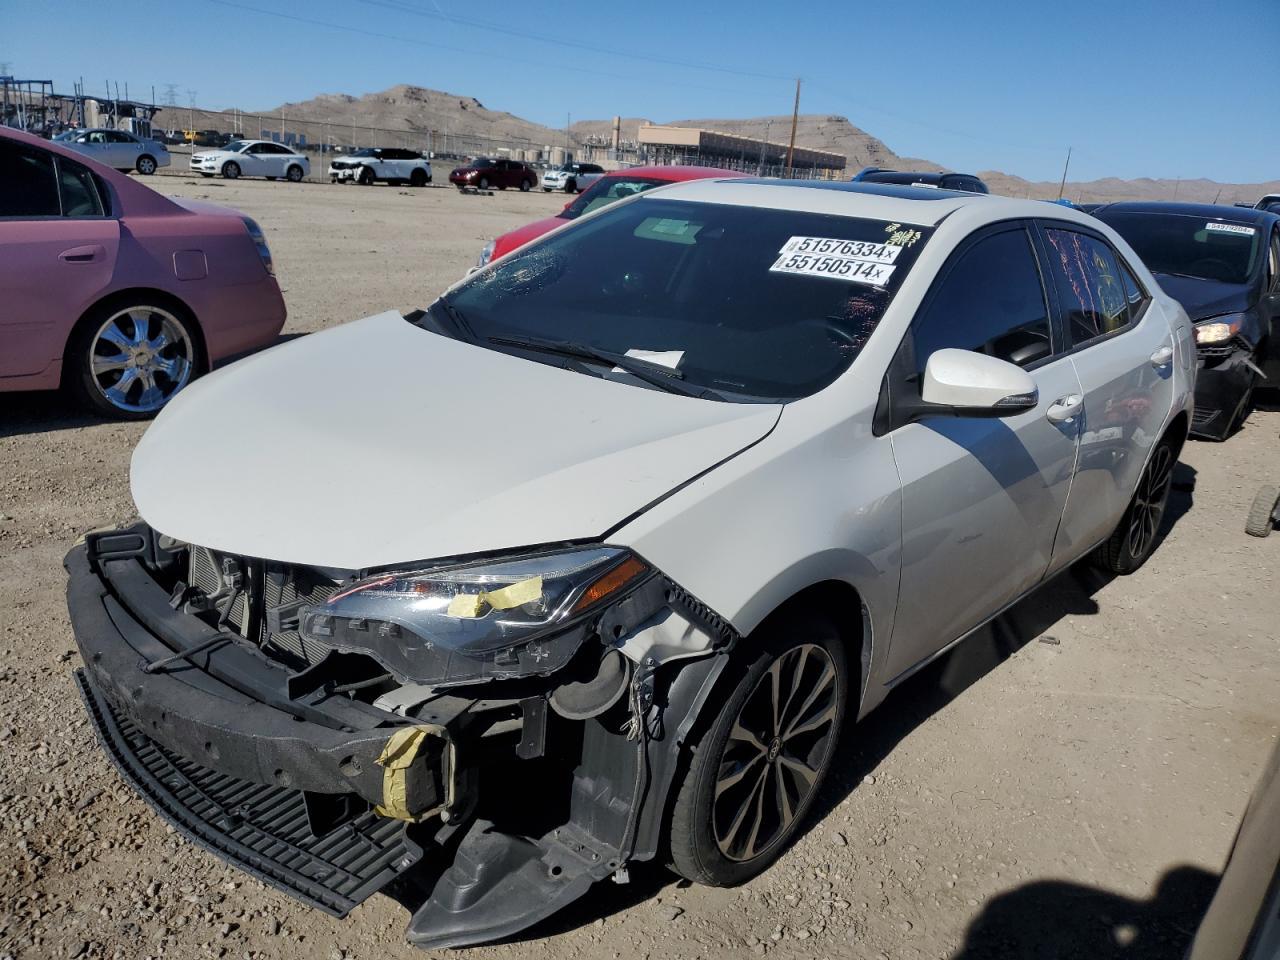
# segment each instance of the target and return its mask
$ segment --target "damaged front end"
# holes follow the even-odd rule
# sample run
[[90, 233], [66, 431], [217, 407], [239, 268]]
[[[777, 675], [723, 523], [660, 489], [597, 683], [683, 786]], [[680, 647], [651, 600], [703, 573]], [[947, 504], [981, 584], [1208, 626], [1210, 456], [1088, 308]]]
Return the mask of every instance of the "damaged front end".
[[598, 545], [534, 552], [514, 558], [349, 574], [223, 554], [171, 540], [142, 525], [90, 536], [67, 556], [68, 604], [85, 667], [76, 677], [100, 739], [119, 771], [161, 814], [190, 839], [279, 888], [339, 917], [379, 889], [393, 894], [413, 910], [407, 938], [424, 947], [462, 946], [506, 937], [550, 915], [608, 876], [625, 881], [628, 862], [655, 857], [681, 748], [737, 637], [730, 626], [633, 553]]

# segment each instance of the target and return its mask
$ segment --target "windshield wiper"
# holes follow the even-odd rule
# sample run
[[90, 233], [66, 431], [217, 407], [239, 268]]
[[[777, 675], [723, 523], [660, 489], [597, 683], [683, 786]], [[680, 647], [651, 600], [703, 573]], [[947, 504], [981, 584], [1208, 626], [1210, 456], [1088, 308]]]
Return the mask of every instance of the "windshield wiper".
[[466, 317], [458, 308], [441, 296], [430, 306], [434, 307], [439, 306], [457, 332], [462, 334], [463, 338], [473, 343], [478, 343], [479, 339]]
[[535, 352], [560, 356], [619, 368], [640, 380], [667, 392], [688, 396], [716, 399], [724, 399], [721, 395], [708, 388], [682, 384], [684, 376], [682, 371], [639, 358], [604, 350], [587, 345], [561, 341], [513, 336], [493, 336], [486, 338], [490, 344], [515, 347]]

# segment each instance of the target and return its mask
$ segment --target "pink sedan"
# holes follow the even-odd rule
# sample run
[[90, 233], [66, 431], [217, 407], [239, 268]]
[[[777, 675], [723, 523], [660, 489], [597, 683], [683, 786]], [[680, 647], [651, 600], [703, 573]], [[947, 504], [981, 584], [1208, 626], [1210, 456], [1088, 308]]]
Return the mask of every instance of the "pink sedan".
[[274, 342], [287, 316], [267, 245], [258, 224], [236, 211], [198, 202], [169, 199], [119, 173], [53, 143], [0, 126], [0, 391], [56, 389], [65, 385], [93, 410], [116, 418], [141, 419], [155, 414], [174, 394], [220, 359]]

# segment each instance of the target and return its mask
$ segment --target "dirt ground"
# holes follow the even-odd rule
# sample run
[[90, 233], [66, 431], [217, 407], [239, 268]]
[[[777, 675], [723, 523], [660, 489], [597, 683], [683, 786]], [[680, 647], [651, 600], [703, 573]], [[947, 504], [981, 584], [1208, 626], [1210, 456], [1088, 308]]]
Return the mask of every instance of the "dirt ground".
[[[1252, 539], [1243, 534], [1244, 513], [1259, 483], [1280, 479], [1280, 399], [1273, 395], [1225, 445], [1190, 443], [1179, 468], [1164, 542], [1138, 575], [1110, 581], [1089, 572], [1071, 571], [901, 687], [870, 719], [846, 732], [836, 769], [802, 838], [770, 872], [741, 889], [683, 887], [659, 867], [636, 871], [628, 886], [602, 885], [574, 908], [511, 943], [472, 951], [472, 957], [720, 959], [752, 952], [782, 958], [1179, 957], [1211, 893], [1251, 787], [1276, 739], [1280, 708], [1280, 538]], [[0, 957], [422, 958], [402, 940], [408, 912], [390, 899], [375, 896], [342, 922], [301, 906], [181, 840], [119, 780], [95, 744], [70, 679], [78, 663], [64, 606], [62, 555], [83, 531], [130, 519], [127, 462], [143, 426], [94, 422], [52, 395], [0, 396]], [[150, 182], [164, 192], [237, 206], [263, 224], [291, 313], [285, 335], [301, 334], [381, 311], [422, 307], [473, 263], [482, 244], [497, 233], [556, 210], [565, 198], [535, 193], [462, 198], [452, 190], [211, 181], [170, 175]]]

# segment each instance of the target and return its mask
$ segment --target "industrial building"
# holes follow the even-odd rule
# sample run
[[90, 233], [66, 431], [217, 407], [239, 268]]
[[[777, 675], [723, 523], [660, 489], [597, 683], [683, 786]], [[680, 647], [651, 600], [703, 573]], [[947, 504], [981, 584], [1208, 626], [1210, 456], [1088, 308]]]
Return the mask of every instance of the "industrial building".
[[832, 179], [842, 174], [847, 164], [846, 156], [839, 153], [796, 147], [792, 153], [788, 174], [788, 144], [702, 129], [657, 125], [641, 125], [638, 134], [638, 144], [643, 162], [653, 164], [681, 164], [715, 166], [767, 176]]

